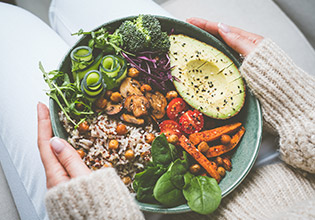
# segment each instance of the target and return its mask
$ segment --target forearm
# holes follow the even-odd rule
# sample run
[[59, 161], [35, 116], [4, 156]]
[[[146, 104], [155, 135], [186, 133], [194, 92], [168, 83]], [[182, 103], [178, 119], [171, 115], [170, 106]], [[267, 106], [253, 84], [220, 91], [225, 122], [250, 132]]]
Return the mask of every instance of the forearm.
[[315, 167], [313, 159], [315, 155], [313, 150], [315, 142], [315, 79], [311, 76], [295, 65], [293, 61], [274, 43], [268, 39], [264, 39], [252, 53], [247, 56], [241, 68], [241, 72], [251, 90], [259, 100], [262, 106], [264, 122], [267, 126], [278, 133], [280, 137], [280, 151], [283, 160], [291, 165], [305, 170], [312, 173], [315, 173]]
[[89, 175], [76, 178], [66, 183], [61, 184], [49, 190], [46, 196], [46, 205], [47, 211], [51, 220], [56, 219], [127, 219], [145, 219], [128, 190], [119, 178], [113, 168], [106, 168], [101, 170], [96, 171]]

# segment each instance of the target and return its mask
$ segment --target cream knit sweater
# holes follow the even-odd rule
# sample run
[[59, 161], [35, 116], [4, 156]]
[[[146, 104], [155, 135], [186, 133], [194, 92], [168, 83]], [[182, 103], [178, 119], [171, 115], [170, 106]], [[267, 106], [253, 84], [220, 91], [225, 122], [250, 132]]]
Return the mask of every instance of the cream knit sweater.
[[[210, 216], [201, 216], [194, 213], [190, 213], [179, 215], [166, 216], [162, 219], [211, 219], [215, 218], [224, 219], [315, 219], [315, 179], [314, 175], [315, 171], [315, 79], [296, 66], [280, 48], [269, 39], [265, 39], [258, 46], [244, 61], [241, 71], [249, 87], [259, 100], [262, 106], [265, 128], [270, 131], [278, 133], [280, 138], [279, 145], [282, 160], [292, 166], [291, 168], [281, 163], [266, 166], [253, 171], [237, 189], [223, 200], [218, 210]], [[88, 176], [80, 177], [59, 185], [49, 190], [46, 196], [46, 206], [50, 219], [130, 219], [135, 220], [144, 218], [127, 189], [112, 168], [105, 168]], [[313, 174], [303, 175], [293, 167], [299, 168]]]

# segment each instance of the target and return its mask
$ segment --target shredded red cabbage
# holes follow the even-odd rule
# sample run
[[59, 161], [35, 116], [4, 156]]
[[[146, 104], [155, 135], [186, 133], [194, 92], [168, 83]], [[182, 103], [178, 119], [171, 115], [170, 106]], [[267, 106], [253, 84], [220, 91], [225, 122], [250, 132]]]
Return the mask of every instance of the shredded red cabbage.
[[170, 66], [170, 59], [167, 53], [159, 56], [157, 52], [148, 51], [138, 53], [136, 56], [128, 56], [126, 53], [122, 52], [122, 54], [126, 60], [130, 63], [131, 66], [137, 69], [143, 73], [143, 78], [144, 82], [164, 92], [168, 91], [172, 85], [171, 81], [175, 80], [177, 81], [179, 80], [171, 75], [171, 69], [174, 68]]

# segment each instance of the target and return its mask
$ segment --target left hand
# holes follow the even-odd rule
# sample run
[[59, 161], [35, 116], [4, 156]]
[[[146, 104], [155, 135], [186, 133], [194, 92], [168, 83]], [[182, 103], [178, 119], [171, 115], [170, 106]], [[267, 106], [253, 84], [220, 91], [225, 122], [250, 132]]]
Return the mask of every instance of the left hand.
[[38, 118], [38, 145], [40, 153], [41, 158], [45, 169], [46, 177], [46, 183], [48, 189], [53, 187], [61, 183], [66, 182], [73, 178], [84, 175], [87, 175], [91, 173], [91, 171], [84, 163], [74, 148], [68, 143], [64, 140], [56, 137], [52, 138], [52, 131], [50, 118], [49, 114], [49, 110], [46, 105], [39, 102], [37, 106]]

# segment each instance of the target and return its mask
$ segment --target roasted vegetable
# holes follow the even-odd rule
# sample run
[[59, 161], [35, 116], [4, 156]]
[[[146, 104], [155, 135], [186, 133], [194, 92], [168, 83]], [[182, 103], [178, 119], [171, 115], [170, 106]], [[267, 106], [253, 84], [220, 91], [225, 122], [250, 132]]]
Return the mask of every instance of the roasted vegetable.
[[206, 156], [209, 158], [219, 156], [230, 151], [235, 148], [241, 139], [245, 132], [245, 128], [243, 127], [241, 127], [241, 128], [232, 138], [230, 142], [226, 145], [219, 145], [213, 146], [208, 149], [206, 153]]
[[218, 182], [220, 182], [221, 177], [217, 171], [217, 168], [214, 162], [210, 161], [200, 152], [197, 149], [184, 135], [182, 135], [179, 140], [180, 144], [180, 146], [184, 148], [202, 167], [208, 172], [210, 176], [214, 178]]
[[242, 124], [240, 123], [236, 123], [234, 124], [226, 125], [224, 126], [201, 132], [192, 134], [189, 136], [189, 140], [195, 145], [196, 145], [203, 141], [207, 142], [216, 140], [220, 138], [223, 134], [228, 134], [233, 132], [237, 130]]

